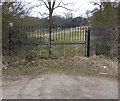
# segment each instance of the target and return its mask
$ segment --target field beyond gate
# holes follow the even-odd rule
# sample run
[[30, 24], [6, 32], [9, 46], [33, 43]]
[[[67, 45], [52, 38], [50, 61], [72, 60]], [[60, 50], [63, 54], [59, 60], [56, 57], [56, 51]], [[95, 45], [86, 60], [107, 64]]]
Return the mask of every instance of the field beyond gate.
[[[11, 53], [12, 54], [18, 55], [19, 53], [23, 53], [23, 57], [24, 56], [30, 59], [31, 58], [38, 58], [36, 57], [43, 58], [48, 58], [49, 56], [49, 50], [51, 50], [51, 57], [54, 58], [65, 57], [82, 56], [86, 56], [87, 38], [87, 34], [88, 26], [74, 27], [70, 28], [66, 28], [58, 27], [52, 28], [51, 39], [50, 38], [49, 30], [48, 27], [38, 26], [25, 26], [23, 27], [11, 28], [10, 31], [12, 33], [10, 37], [12, 39], [10, 43]], [[50, 44], [51, 42], [51, 46], [50, 48]]]

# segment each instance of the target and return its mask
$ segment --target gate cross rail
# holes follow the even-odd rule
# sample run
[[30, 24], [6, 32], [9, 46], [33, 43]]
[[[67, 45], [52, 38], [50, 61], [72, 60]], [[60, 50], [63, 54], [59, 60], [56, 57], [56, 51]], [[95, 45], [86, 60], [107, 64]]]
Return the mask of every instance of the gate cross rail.
[[[68, 37], [69, 33], [68, 35], [65, 31], [67, 30], [65, 29], [61, 29], [65, 32], [62, 33], [62, 31], [59, 33], [58, 34], [57, 30], [55, 34], [53, 30], [53, 36], [51, 37], [60, 38], [61, 38], [61, 35], [63, 35], [63, 38], [66, 38], [64, 39], [58, 39], [63, 41], [56, 41], [56, 42], [52, 40], [51, 39], [51, 43], [47, 41], [45, 43], [44, 41], [46, 40], [43, 40], [43, 42], [39, 42], [41, 41], [37, 40], [37, 34], [39, 37], [38, 31], [39, 33], [39, 29], [37, 29], [37, 33], [30, 32], [30, 30], [27, 31], [27, 29], [23, 31], [24, 30], [18, 29], [20, 30], [12, 29], [14, 30], [9, 30], [11, 31], [9, 32], [14, 34], [8, 38], [10, 38], [9, 41], [10, 39], [9, 43], [10, 41], [10, 46], [16, 45], [20, 44], [18, 45], [51, 45], [49, 44], [54, 45], [78, 45], [80, 44], [85, 45], [85, 56], [90, 57], [90, 28], [88, 27], [84, 27], [86, 28], [71, 28], [73, 29], [69, 32], [70, 34], [70, 40], [65, 41], [65, 40]], [[14, 36], [15, 35], [17, 35], [18, 33], [18, 37], [17, 37], [19, 41], [16, 40], [16, 41], [13, 40], [12, 42], [11, 39], [15, 39]], [[24, 33], [28, 33], [31, 35], [28, 37], [22, 36], [23, 34]], [[43, 33], [42, 36], [44, 38], [46, 38], [45, 33]], [[36, 39], [32, 41], [31, 38]], [[58, 29], [54, 29], [56, 30]], [[20, 34], [22, 35], [19, 35]]]

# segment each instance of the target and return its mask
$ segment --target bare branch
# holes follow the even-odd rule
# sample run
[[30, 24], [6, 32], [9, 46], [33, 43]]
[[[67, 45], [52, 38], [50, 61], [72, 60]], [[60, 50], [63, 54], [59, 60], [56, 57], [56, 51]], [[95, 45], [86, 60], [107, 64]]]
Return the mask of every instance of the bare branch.
[[76, 13], [79, 9], [80, 11], [80, 7], [75, 10]]
[[92, 3], [94, 5], [101, 5], [97, 2], [93, 1], [89, 2]]
[[[54, 7], [54, 9], [62, 7], [60, 8], [63, 8], [67, 10], [74, 11], [73, 9], [70, 9], [64, 6], [72, 5], [73, 3], [74, 2], [68, 3], [64, 3], [63, 0], [60, 0], [60, 1], [56, 7]], [[57, 0], [53, 0], [55, 1]]]
[[57, 6], [55, 7], [54, 8], [54, 9], [62, 7], [61, 8], [67, 9], [65, 10], [75, 11], [73, 10], [63, 6]]
[[29, 8], [29, 10], [34, 8], [37, 7], [45, 5], [43, 4], [39, 4], [41, 5], [36, 5]]
[[62, 5], [67, 6], [67, 5], [72, 6], [73, 4], [73, 2], [67, 3], [65, 3], [61, 0]]
[[45, 1], [44, 3], [47, 9], [48, 8], [49, 9], [48, 5], [47, 5]]
[[48, 15], [50, 14], [47, 13], [43, 13], [43, 14], [39, 12], [39, 13], [41, 16]]
[[54, 8], [56, 1], [56, 0], [53, 1], [52, 9], [54, 9]]
[[[67, 6], [72, 4], [74, 3], [64, 3], [63, 0], [59, 0], [61, 1], [56, 5], [56, 1], [58, 0], [53, 0], [53, 2], [50, 1], [52, 0], [43, 1], [45, 0], [38, 0], [42, 2], [41, 4], [43, 5], [47, 6], [46, 7], [49, 11], [49, 15], [51, 15], [52, 16], [54, 9], [59, 8], [60, 8], [60, 7], [70, 11], [75, 11], [72, 9], [70, 9], [65, 6]], [[42, 16], [47, 13], [41, 14], [40, 12], [41, 17]], [[42, 4], [42, 3], [43, 3], [44, 4]]]
[[[49, 8], [50, 11], [51, 9], [51, 2], [48, 2]], [[48, 1], [49, 1], [50, 0], [48, 0]]]
[[102, 2], [92, 1], [89, 3], [93, 3], [91, 4], [99, 6], [100, 10], [101, 12], [103, 8], [102, 9], [103, 3]]
[[59, 5], [63, 2], [59, 2], [58, 6], [61, 6]]

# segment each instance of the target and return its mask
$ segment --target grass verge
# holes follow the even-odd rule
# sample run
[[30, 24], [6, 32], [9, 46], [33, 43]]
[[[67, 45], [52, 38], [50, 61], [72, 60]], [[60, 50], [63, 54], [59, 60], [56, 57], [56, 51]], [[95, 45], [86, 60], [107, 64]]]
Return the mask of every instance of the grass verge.
[[[29, 61], [25, 61], [25, 62], [13, 65], [12, 65], [8, 68], [7, 69], [3, 69], [3, 75], [5, 76], [9, 76], [26, 75], [30, 75], [35, 74], [37, 73], [38, 75], [43, 74], [55, 73], [59, 73], [69, 75], [77, 75], [82, 76], [80, 75], [91, 76], [98, 76], [114, 78], [118, 79], [118, 66], [117, 62], [113, 61], [102, 56], [94, 56], [89, 58], [77, 56], [75, 57], [62, 58], [56, 59], [37, 59], [37, 58], [33, 60]], [[101, 73], [108, 73], [106, 74], [99, 74]]]

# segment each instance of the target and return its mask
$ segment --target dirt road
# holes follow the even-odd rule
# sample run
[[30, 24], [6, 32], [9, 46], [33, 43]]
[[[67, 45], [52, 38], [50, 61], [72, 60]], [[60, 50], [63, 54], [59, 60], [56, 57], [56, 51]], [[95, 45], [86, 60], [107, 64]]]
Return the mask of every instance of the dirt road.
[[99, 77], [91, 77], [75, 76], [71, 76], [60, 74], [49, 74], [45, 75], [29, 76], [8, 77], [3, 77], [3, 98], [6, 99], [117, 99], [118, 97], [118, 84], [117, 80], [107, 78]]

